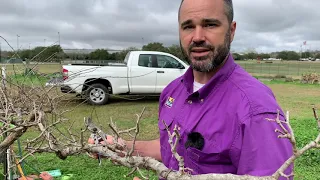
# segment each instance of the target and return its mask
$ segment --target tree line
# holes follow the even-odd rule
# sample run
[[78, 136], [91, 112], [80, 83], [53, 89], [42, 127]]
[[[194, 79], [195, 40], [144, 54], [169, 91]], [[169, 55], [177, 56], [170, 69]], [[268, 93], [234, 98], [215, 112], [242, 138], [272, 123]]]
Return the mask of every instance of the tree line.
[[5, 52], [0, 53], [2, 57], [7, 59], [11, 58], [16, 59], [21, 59], [25, 61], [29, 61], [52, 62], [56, 62], [66, 57], [66, 55], [63, 51], [61, 47], [58, 45], [52, 45], [54, 46], [45, 47], [39, 46], [32, 49], [27, 49], [19, 50], [15, 52], [11, 51]]
[[[114, 53], [110, 53], [104, 49], [98, 49], [88, 54], [74, 54], [73, 58], [70, 54], [69, 57], [74, 60], [80, 59], [79, 60], [85, 59], [98, 60], [123, 60], [128, 52], [134, 50], [153, 51], [157, 51], [169, 53], [177, 57], [182, 60], [186, 60], [183, 54], [179, 45], [172, 45], [166, 48], [163, 43], [157, 42], [153, 42], [143, 46], [141, 49], [135, 47], [131, 47], [124, 50], [120, 52]], [[298, 60], [301, 58], [307, 58], [312, 57], [310, 58], [320, 59], [320, 52], [308, 52], [298, 53], [294, 51], [284, 51], [269, 53], [258, 53], [254, 51], [250, 51], [242, 53], [232, 53], [235, 60], [263, 59], [274, 58], [285, 60]]]
[[89, 60], [87, 59], [94, 60], [115, 60], [120, 61], [124, 60], [124, 59], [128, 52], [137, 50], [150, 51], [157, 51], [169, 53], [183, 60], [184, 60], [184, 57], [182, 53], [179, 45], [172, 45], [168, 47], [166, 47], [161, 43], [157, 42], [153, 42], [143, 46], [142, 48], [130, 47], [119, 52], [111, 53], [109, 52], [105, 49], [98, 49], [90, 53], [86, 54], [73, 53], [67, 55], [66, 58], [74, 60]]
[[[161, 42], [153, 42], [143, 46], [141, 49], [134, 47], [130, 47], [119, 52], [111, 53], [104, 49], [96, 49], [95, 51], [88, 53], [70, 53], [66, 52], [58, 45], [47, 47], [36, 47], [32, 49], [21, 50], [18, 52], [19, 56], [22, 60], [27, 60], [47, 62], [59, 62], [66, 59], [77, 60], [115, 60], [120, 61], [124, 60], [126, 54], [130, 51], [136, 50], [153, 51], [157, 51], [169, 53], [185, 61], [183, 54], [179, 45], [172, 45], [166, 48]], [[294, 51], [284, 51], [269, 53], [258, 53], [253, 50], [242, 53], [232, 53], [235, 60], [263, 59], [274, 58], [285, 60], [298, 60], [301, 58], [307, 58], [320, 59], [320, 52], [306, 52], [298, 53]], [[9, 57], [11, 57], [14, 55], [12, 51], [5, 54]]]

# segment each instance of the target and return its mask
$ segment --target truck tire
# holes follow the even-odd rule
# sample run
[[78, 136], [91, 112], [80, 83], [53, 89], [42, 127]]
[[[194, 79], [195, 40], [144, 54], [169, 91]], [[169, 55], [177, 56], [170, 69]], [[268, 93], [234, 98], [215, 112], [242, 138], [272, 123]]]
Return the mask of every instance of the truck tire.
[[93, 84], [89, 85], [89, 86], [86, 92], [86, 97], [88, 102], [93, 105], [103, 105], [107, 103], [109, 99], [109, 92], [106, 86], [98, 83], [97, 84]]

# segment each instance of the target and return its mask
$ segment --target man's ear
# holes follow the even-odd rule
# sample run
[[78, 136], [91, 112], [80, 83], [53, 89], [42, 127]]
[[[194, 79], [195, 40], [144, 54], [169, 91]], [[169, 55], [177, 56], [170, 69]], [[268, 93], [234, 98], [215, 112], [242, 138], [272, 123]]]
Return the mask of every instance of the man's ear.
[[234, 38], [236, 29], [236, 24], [237, 26], [236, 21], [233, 21], [230, 26], [230, 42], [232, 42]]

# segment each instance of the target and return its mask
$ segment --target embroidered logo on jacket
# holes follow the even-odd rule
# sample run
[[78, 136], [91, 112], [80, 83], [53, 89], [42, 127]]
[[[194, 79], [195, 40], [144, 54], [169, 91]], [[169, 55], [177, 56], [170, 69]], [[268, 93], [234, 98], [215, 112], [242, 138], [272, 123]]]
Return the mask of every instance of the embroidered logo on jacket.
[[167, 107], [171, 108], [175, 99], [171, 97], [168, 97], [168, 98], [165, 104]]

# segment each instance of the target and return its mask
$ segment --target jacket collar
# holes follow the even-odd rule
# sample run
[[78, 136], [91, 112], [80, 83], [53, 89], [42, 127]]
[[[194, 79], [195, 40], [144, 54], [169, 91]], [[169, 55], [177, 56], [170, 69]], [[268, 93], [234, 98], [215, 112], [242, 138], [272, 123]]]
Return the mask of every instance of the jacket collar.
[[230, 52], [225, 63], [216, 73], [199, 91], [193, 93], [193, 83], [194, 81], [193, 70], [190, 66], [189, 68], [183, 76], [182, 81], [187, 90], [189, 94], [189, 96], [196, 97], [203, 99], [204, 99], [222, 83], [229, 78], [236, 66], [236, 63], [235, 63], [231, 53]]

